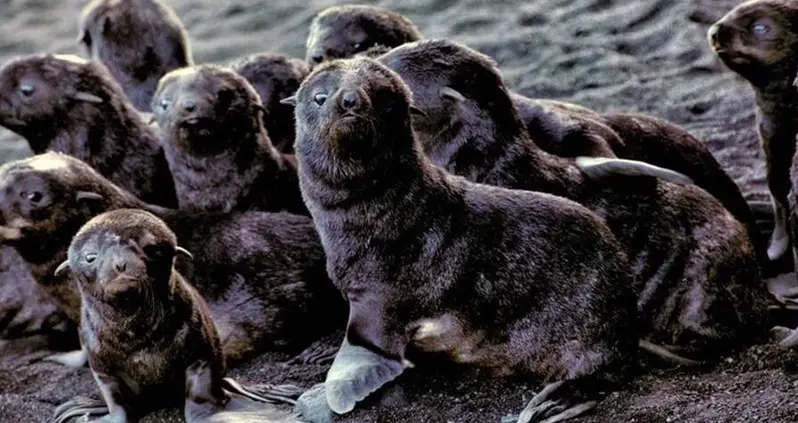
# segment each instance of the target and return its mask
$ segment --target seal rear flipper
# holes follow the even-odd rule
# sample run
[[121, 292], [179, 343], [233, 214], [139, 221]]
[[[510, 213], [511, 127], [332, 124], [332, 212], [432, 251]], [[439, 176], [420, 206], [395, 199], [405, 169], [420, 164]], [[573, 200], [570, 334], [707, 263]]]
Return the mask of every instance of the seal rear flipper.
[[592, 409], [597, 405], [597, 401], [593, 400], [582, 401], [577, 399], [571, 395], [576, 381], [570, 380], [565, 380], [552, 383], [544, 387], [544, 389], [533, 397], [519, 416], [517, 423], [552, 423], [564, 421], [581, 415]]
[[52, 417], [48, 423], [64, 423], [75, 417], [88, 416], [97, 416], [109, 414], [109, 410], [104, 401], [81, 396], [79, 396], [57, 407]]
[[591, 179], [598, 180], [613, 175], [638, 176], [648, 176], [657, 178], [681, 185], [690, 185], [694, 184], [692, 179], [681, 173], [668, 169], [652, 165], [648, 163], [633, 160], [610, 158], [603, 158], [580, 156], [575, 159], [575, 165], [586, 175]]
[[353, 345], [345, 338], [338, 352], [328, 373], [324, 384], [327, 401], [331, 410], [338, 414], [344, 414], [353, 410], [356, 404], [403, 373], [405, 366], [402, 362], [384, 357], [363, 347]]
[[223, 379], [222, 386], [228, 393], [247, 398], [250, 400], [262, 403], [285, 403], [293, 405], [296, 403], [296, 399], [305, 391], [303, 388], [289, 384], [281, 385], [261, 384], [244, 386], [232, 378], [227, 377]]

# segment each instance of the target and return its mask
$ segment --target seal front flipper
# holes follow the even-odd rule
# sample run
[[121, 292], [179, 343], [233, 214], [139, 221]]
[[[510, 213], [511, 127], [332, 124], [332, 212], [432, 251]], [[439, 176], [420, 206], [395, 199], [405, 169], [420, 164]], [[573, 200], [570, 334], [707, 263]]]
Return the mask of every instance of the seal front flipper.
[[48, 423], [64, 423], [75, 417], [90, 416], [98, 416], [108, 414], [109, 410], [105, 403], [101, 400], [79, 396], [57, 407], [52, 417]]
[[694, 184], [692, 179], [681, 173], [668, 169], [652, 165], [644, 162], [632, 160], [611, 158], [604, 158], [580, 156], [575, 159], [575, 165], [586, 175], [592, 179], [600, 179], [612, 175], [643, 176], [649, 176], [659, 178], [680, 185], [690, 185]]
[[363, 347], [352, 345], [346, 337], [338, 352], [328, 373], [324, 384], [327, 401], [332, 411], [338, 414], [344, 414], [353, 410], [356, 404], [403, 373], [405, 366], [400, 361], [389, 359]]
[[49, 361], [58, 363], [70, 368], [80, 368], [86, 366], [88, 362], [88, 351], [82, 346], [81, 349], [64, 353], [55, 354], [45, 357], [43, 361]]
[[566, 380], [549, 384], [529, 402], [518, 418], [517, 423], [554, 423], [570, 419], [579, 416], [592, 409], [597, 405], [597, 401], [591, 400], [580, 402], [569, 396], [574, 386], [575, 381], [570, 380]]

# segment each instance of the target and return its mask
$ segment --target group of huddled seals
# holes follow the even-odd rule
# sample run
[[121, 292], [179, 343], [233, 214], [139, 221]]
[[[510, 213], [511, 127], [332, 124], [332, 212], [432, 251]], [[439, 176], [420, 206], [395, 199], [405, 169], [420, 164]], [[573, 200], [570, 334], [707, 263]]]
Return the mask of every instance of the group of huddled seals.
[[[74, 401], [57, 409], [55, 422], [85, 413], [105, 414], [108, 421], [133, 421], [157, 407], [184, 404], [187, 422], [244, 421], [267, 416], [263, 401], [293, 402], [298, 390], [270, 387], [258, 391], [223, 378], [225, 366], [281, 344], [300, 348], [343, 325], [343, 296], [350, 310], [345, 335], [321, 390], [323, 401], [300, 397], [298, 418], [312, 421], [326, 409], [342, 415], [418, 362], [440, 354], [456, 362], [486, 368], [498, 376], [524, 375], [549, 383], [522, 410], [518, 422], [561, 421], [589, 411], [606, 391], [629, 379], [640, 348], [675, 363], [692, 365], [763, 338], [767, 295], [761, 276], [780, 248], [779, 208], [774, 239], [767, 254], [741, 192], [702, 143], [676, 126], [645, 115], [601, 114], [567, 103], [526, 98], [507, 89], [493, 60], [465, 46], [445, 40], [424, 40], [416, 25], [397, 13], [366, 5], [327, 8], [311, 22], [306, 64], [277, 54], [250, 55], [226, 66], [192, 63], [186, 32], [175, 13], [158, 0], [94, 0], [83, 10], [80, 40], [93, 60], [43, 54], [20, 58], [0, 69], [0, 84], [7, 95], [0, 123], [25, 137], [35, 152], [54, 151], [0, 167], [0, 240], [19, 250], [41, 286], [80, 327], [81, 358], [87, 358], [105, 403]], [[303, 360], [328, 359], [329, 350], [300, 356]], [[140, 112], [151, 112], [158, 129], [148, 124]], [[140, 43], [123, 34], [145, 33]]]

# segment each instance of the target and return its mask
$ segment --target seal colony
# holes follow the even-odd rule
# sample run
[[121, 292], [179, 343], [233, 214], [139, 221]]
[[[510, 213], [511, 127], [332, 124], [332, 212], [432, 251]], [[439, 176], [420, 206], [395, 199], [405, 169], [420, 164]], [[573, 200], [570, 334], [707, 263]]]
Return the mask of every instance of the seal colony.
[[[798, 7], [782, 0], [755, 0], [738, 6], [709, 30], [709, 42], [723, 61], [757, 90], [758, 121], [775, 209], [772, 241], [766, 249], [751, 209], [739, 189], [702, 142], [672, 123], [642, 114], [600, 112], [557, 100], [528, 98], [509, 90], [494, 59], [455, 41], [424, 38], [418, 27], [399, 13], [375, 6], [339, 5], [320, 11], [311, 21], [304, 60], [273, 52], [257, 52], [220, 64], [194, 64], [187, 31], [176, 12], [161, 0], [92, 0], [81, 13], [77, 41], [89, 59], [43, 52], [20, 57], [0, 67], [0, 124], [24, 136], [36, 155], [0, 166], [0, 243], [14, 250], [57, 309], [78, 326], [79, 351], [46, 358], [91, 373], [102, 400], [77, 397], [57, 408], [51, 421], [61, 423], [85, 414], [104, 415], [101, 421], [137, 421], [156, 409], [180, 407], [187, 423], [270, 421], [299, 422], [359, 421], [359, 412], [408, 402], [393, 390], [410, 389], [409, 379], [420, 375], [431, 392], [449, 390], [429, 376], [439, 363], [453, 363], [475, 380], [504, 380], [520, 393], [519, 380], [535, 384], [535, 394], [511, 405], [516, 423], [565, 421], [582, 415], [645, 369], [638, 361], [653, 358], [659, 366], [713, 364], [729, 353], [765, 341], [767, 323], [784, 348], [798, 346], [798, 333], [767, 312], [768, 293], [762, 275], [772, 274], [796, 219], [785, 205], [796, 203], [785, 168], [795, 143], [791, 114], [798, 63]], [[289, 380], [261, 371], [265, 385], [245, 385], [224, 376], [228, 369], [270, 353], [288, 354]], [[320, 383], [303, 366], [320, 367], [327, 374]], [[775, 300], [789, 304], [798, 300], [781, 295]]]

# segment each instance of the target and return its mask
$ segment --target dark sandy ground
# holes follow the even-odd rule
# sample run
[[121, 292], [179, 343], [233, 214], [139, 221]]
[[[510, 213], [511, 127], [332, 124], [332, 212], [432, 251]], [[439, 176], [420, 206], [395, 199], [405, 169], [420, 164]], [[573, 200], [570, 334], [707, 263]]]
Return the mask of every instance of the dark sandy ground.
[[[427, 37], [445, 37], [464, 42], [497, 59], [510, 86], [526, 95], [572, 101], [602, 111], [639, 111], [677, 122], [706, 143], [750, 199], [766, 199], [763, 160], [753, 128], [753, 98], [743, 81], [725, 69], [712, 55], [704, 36], [707, 26], [738, 2], [728, 0], [552, 0], [520, 1], [445, 0], [391, 0], [372, 2], [404, 13], [418, 24]], [[798, 422], [798, 354], [769, 346], [757, 346], [726, 359], [712, 369], [649, 371], [622, 391], [610, 394], [594, 413], [577, 421], [585, 423], [610, 422]], [[197, 62], [222, 61], [256, 51], [278, 51], [302, 57], [309, 21], [317, 11], [337, 1], [242, 0], [223, 2], [212, 0], [172, 0], [173, 4], [189, 29]], [[499, 422], [504, 416], [518, 412], [539, 387], [529, 380], [490, 381], [468, 371], [436, 366], [435, 371], [412, 373], [380, 399], [381, 407], [354, 414], [348, 421], [369, 422]], [[48, 418], [56, 405], [77, 395], [96, 392], [86, 369], [70, 370], [40, 360], [49, 343], [42, 335], [0, 343], [0, 422], [38, 422]], [[0, 62], [18, 54], [42, 51], [75, 52], [76, 18], [82, 0], [0, 0]], [[261, 357], [231, 373], [250, 382], [295, 383], [308, 387], [324, 378], [324, 366], [287, 366], [278, 363], [287, 357], [275, 354]], [[0, 321], [13, 316], [13, 326], [29, 329], [41, 326], [47, 313], [30, 312], [41, 309], [29, 279], [0, 279]], [[19, 138], [5, 131], [0, 132], [0, 163], [30, 154]], [[146, 422], [181, 421], [175, 411], [156, 413]], [[0, 262], [0, 272], [9, 264]]]

